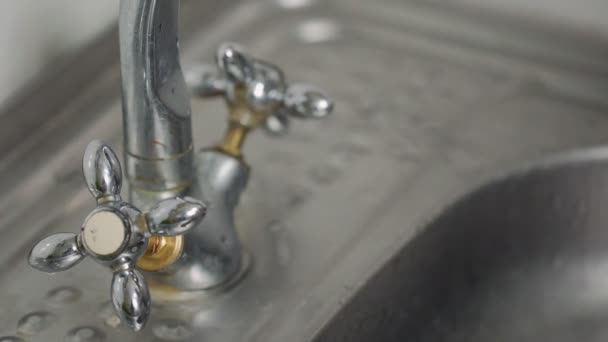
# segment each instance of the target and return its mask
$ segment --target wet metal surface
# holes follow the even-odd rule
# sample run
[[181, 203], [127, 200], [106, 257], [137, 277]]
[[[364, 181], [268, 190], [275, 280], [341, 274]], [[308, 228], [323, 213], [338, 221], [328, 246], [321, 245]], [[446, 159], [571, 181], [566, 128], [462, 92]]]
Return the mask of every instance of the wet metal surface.
[[[179, 304], [163, 302], [162, 293], [153, 290], [152, 320], [140, 335], [132, 334], [113, 317], [107, 303], [109, 275], [85, 259], [77, 271], [67, 271], [59, 278], [38, 273], [27, 266], [25, 253], [42, 237], [59, 231], [75, 231], [94, 204], [81, 184], [80, 159], [86, 143], [94, 137], [109, 142], [119, 153], [122, 145], [118, 66], [115, 62], [52, 113], [53, 120], [3, 150], [8, 151], [0, 162], [0, 186], [5, 190], [0, 200], [0, 260], [4, 260], [0, 281], [0, 303], [11, 310], [0, 314], [0, 336], [19, 336], [28, 341], [60, 341], [66, 338], [115, 341], [308, 341], [374, 273], [444, 207], [479, 184], [517, 163], [567, 149], [596, 145], [608, 141], [608, 121], [605, 91], [608, 80], [607, 52], [602, 43], [543, 26], [536, 27], [493, 16], [423, 3], [385, 0], [378, 3], [336, 0], [332, 1], [272, 1], [242, 4], [220, 13], [194, 1], [185, 7], [184, 65], [210, 61], [219, 42], [233, 40], [290, 71], [290, 80], [320, 84], [336, 101], [336, 114], [328, 120], [294, 126], [291, 133], [278, 141], [256, 133], [246, 151], [252, 170], [251, 181], [236, 212], [240, 236], [254, 260], [248, 277], [228, 292]], [[198, 149], [218, 140], [224, 124], [224, 103], [192, 100], [194, 143]], [[30, 324], [37, 333], [27, 335], [19, 332], [20, 322]], [[31, 313], [49, 313], [53, 319], [31, 319]], [[223, 14], [206, 22], [210, 12]], [[37, 110], [46, 114], [43, 104]]]

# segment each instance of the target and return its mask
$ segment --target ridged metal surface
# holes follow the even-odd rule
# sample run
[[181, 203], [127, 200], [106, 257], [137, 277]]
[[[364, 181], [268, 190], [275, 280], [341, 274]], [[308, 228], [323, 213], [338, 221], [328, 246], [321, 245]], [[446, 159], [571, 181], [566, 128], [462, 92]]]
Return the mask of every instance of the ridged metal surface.
[[[237, 41], [257, 54], [289, 71], [290, 80], [320, 84], [336, 102], [336, 113], [330, 120], [294, 125], [292, 132], [279, 141], [256, 133], [245, 151], [253, 173], [236, 214], [241, 237], [253, 258], [253, 268], [243, 281], [228, 292], [177, 304], [163, 303], [162, 295], [153, 291], [152, 317], [146, 329], [137, 336], [117, 324], [107, 304], [109, 275], [85, 261], [77, 269], [53, 278], [28, 268], [25, 256], [36, 240], [51, 233], [76, 230], [94, 204], [81, 184], [80, 159], [86, 143], [93, 138], [105, 140], [118, 150], [122, 147], [117, 63], [113, 63], [57, 111], [54, 117], [9, 150], [0, 164], [0, 185], [5, 191], [0, 200], [0, 258], [5, 261], [0, 278], [0, 302], [5, 309], [0, 316], [0, 336], [17, 334], [27, 341], [62, 341], [66, 335], [82, 334], [92, 341], [305, 341], [310, 339], [370, 276], [404, 244], [437, 211], [487, 178], [521, 161], [571, 148], [608, 142], [608, 121], [605, 91], [608, 80], [607, 52], [601, 43], [549, 27], [532, 25], [480, 13], [416, 2], [386, 1], [334, 1], [244, 3], [223, 11], [203, 27], [187, 19], [183, 47], [184, 65], [211, 61], [216, 47], [224, 40]], [[219, 140], [225, 118], [223, 101], [192, 101], [194, 142], [197, 149]], [[202, 3], [183, 6], [190, 19], [210, 15], [213, 6]], [[304, 6], [290, 9], [277, 4], [300, 3]]]

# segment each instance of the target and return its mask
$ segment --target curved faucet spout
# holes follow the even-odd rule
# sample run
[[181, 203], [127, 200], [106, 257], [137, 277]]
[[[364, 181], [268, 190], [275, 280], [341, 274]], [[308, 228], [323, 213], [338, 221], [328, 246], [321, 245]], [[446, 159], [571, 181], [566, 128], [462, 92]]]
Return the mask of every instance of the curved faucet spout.
[[185, 189], [192, 182], [193, 166], [190, 96], [183, 76], [179, 59], [178, 16], [180, 0], [121, 0], [119, 22], [125, 152], [126, 168], [132, 194], [140, 190], [159, 192]]

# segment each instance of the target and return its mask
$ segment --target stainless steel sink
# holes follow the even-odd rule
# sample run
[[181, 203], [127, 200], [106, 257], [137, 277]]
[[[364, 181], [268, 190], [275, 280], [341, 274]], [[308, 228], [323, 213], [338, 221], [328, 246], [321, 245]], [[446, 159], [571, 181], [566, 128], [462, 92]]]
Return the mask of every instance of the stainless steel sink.
[[608, 196], [608, 149], [582, 153], [568, 160], [543, 164], [486, 185], [459, 200], [444, 211], [383, 267], [339, 313], [315, 341], [605, 341], [608, 337], [608, 212], [605, 207]]
[[[570, 225], [536, 227], [538, 234], [515, 225], [512, 235], [499, 229], [507, 222], [476, 231], [477, 224], [448, 231], [440, 223], [419, 235], [442, 209], [483, 182], [519, 163], [568, 149], [592, 146], [608, 142], [608, 54], [604, 39], [573, 32], [560, 26], [430, 1], [381, 0], [279, 1], [252, 2], [184, 1], [182, 52], [185, 65], [209, 61], [219, 42], [231, 40], [249, 47], [254, 55], [266, 58], [290, 71], [290, 79], [322, 85], [336, 101], [336, 114], [328, 121], [294, 126], [291, 134], [278, 142], [259, 135], [252, 136], [247, 150], [253, 173], [236, 214], [241, 238], [253, 259], [250, 273], [233, 289], [179, 303], [162, 301], [162, 294], [153, 293], [152, 320], [141, 334], [133, 334], [116, 322], [107, 304], [109, 275], [84, 261], [77, 271], [53, 277], [29, 269], [25, 258], [36, 240], [55, 232], [76, 230], [93, 205], [79, 175], [83, 149], [93, 137], [108, 142], [121, 154], [120, 89], [117, 34], [112, 31], [72, 61], [59, 67], [0, 116], [0, 307], [0, 336], [18, 336], [27, 341], [81, 340], [86, 341], [308, 341], [343, 308], [359, 308], [353, 294], [401, 249], [419, 251], [417, 258], [398, 258], [407, 268], [412, 291], [431, 278], [421, 260], [437, 261], [437, 270], [452, 263], [449, 273], [432, 275], [444, 279], [442, 295], [425, 302], [423, 296], [441, 288], [425, 285], [421, 303], [427, 303], [415, 321], [419, 332], [440, 316], [439, 325], [449, 319], [451, 310], [439, 307], [442, 301], [459, 305], [452, 293], [475, 294], [467, 281], [451, 282], [457, 269], [491, 243], [512, 243], [491, 249], [475, 275], [486, 265], [498, 276], [502, 259], [490, 252], [499, 249], [514, 268], [519, 257], [529, 256], [520, 272], [536, 279], [504, 280], [505, 299], [533, 292], [531, 283], [541, 285], [552, 275], [539, 268], [552, 251], [571, 252], [566, 242]], [[195, 147], [200, 148], [218, 140], [224, 124], [223, 102], [193, 101]], [[522, 184], [510, 197], [496, 197], [496, 207], [473, 198], [449, 220], [483, 219], [481, 205], [509, 210], [506, 205], [521, 195]], [[601, 190], [600, 168], [581, 169], [579, 179], [590, 174], [588, 189]], [[574, 292], [569, 292], [554, 304], [563, 309], [574, 307]], [[545, 210], [547, 221], [571, 216], [574, 211]], [[462, 303], [462, 328], [473, 316]], [[593, 237], [591, 244], [601, 241], [601, 230], [584, 230]], [[468, 236], [487, 239], [487, 246], [464, 240]], [[506, 310], [499, 310], [483, 317], [497, 321]], [[400, 283], [397, 271], [383, 284]], [[342, 328], [329, 329], [324, 337], [337, 336]], [[570, 239], [573, 254], [583, 240]], [[512, 215], [527, 224], [532, 217]], [[490, 308], [502, 308], [496, 296]], [[545, 192], [530, 189], [532, 195], [541, 197]], [[512, 203], [532, 216], [522, 203]], [[534, 245], [547, 238], [546, 248]], [[562, 184], [557, 192], [574, 189]], [[354, 309], [338, 317], [358, 314]], [[427, 334], [444, 330], [426, 328]]]

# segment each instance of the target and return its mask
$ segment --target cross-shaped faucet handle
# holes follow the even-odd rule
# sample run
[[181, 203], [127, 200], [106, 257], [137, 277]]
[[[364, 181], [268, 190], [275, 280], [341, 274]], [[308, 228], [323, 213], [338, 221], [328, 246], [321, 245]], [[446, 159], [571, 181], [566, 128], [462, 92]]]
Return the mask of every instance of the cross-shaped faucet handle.
[[132, 205], [121, 200], [120, 192], [122, 183], [122, 173], [120, 164], [114, 152], [106, 145], [98, 141], [92, 141], [85, 150], [83, 161], [83, 170], [84, 178], [90, 192], [97, 201], [97, 205], [86, 218], [79, 233], [60, 233], [49, 236], [36, 244], [30, 253], [28, 261], [31, 266], [43, 272], [52, 273], [66, 270], [77, 264], [86, 256], [90, 256], [97, 262], [110, 268], [113, 273], [111, 288], [111, 300], [116, 314], [130, 327], [136, 331], [141, 330], [147, 321], [150, 312], [151, 300], [147, 284], [143, 276], [135, 267], [137, 260], [143, 256], [148, 245], [149, 238], [154, 235], [165, 236], [174, 236], [183, 234], [200, 223], [205, 215], [207, 207], [201, 202], [192, 198], [171, 198], [160, 201], [148, 211], [144, 213]]
[[238, 117], [242, 124], [251, 128], [262, 123], [269, 133], [278, 135], [284, 133], [288, 126], [289, 117], [308, 118], [323, 118], [329, 115], [333, 109], [333, 102], [320, 90], [310, 85], [299, 83], [288, 84], [281, 69], [270, 63], [260, 60], [249, 55], [240, 47], [233, 43], [225, 43], [218, 49], [216, 59], [217, 67], [204, 66], [191, 70], [187, 75], [187, 81], [197, 95], [203, 97], [224, 96], [231, 109], [238, 107], [244, 107], [255, 114], [250, 119], [244, 120], [242, 115]]

